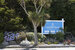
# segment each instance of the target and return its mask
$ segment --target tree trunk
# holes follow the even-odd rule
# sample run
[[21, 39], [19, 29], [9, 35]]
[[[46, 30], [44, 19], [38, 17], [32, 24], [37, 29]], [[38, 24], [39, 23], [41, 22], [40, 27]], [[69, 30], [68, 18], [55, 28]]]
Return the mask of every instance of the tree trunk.
[[36, 25], [32, 25], [34, 26], [34, 41], [35, 39], [34, 44], [33, 46], [26, 47], [28, 48], [32, 48], [37, 46], [38, 45], [38, 41], [37, 32], [37, 26]]
[[35, 46], [38, 45], [38, 41], [37, 32], [37, 27], [38, 26], [34, 25], [34, 37], [35, 43], [34, 41], [35, 45], [34, 43]]

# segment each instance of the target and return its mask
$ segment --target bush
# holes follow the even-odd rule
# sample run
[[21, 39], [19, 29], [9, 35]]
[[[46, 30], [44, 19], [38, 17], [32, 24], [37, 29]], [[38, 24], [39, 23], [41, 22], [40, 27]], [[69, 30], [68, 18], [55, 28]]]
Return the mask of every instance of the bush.
[[4, 35], [1, 31], [0, 36], [0, 45], [4, 40]]
[[[29, 41], [33, 41], [34, 39], [34, 33], [32, 32], [28, 32], [30, 33], [25, 33], [27, 34], [27, 38]], [[45, 36], [44, 34], [42, 39], [42, 34], [40, 33], [37, 34], [38, 38], [38, 41], [42, 42], [41, 41], [47, 37]]]
[[75, 41], [75, 37], [73, 37], [72, 36], [71, 41]]
[[52, 44], [58, 44], [60, 42], [55, 42]]
[[43, 34], [43, 38], [41, 33], [38, 33], [37, 37], [38, 35], [38, 41], [43, 42], [44, 42], [44, 41], [46, 38], [45, 34], [44, 36]]
[[54, 38], [53, 39], [55, 38], [55, 34], [48, 34], [49, 39], [50, 38]]
[[60, 41], [58, 42], [63, 42], [64, 38], [64, 34], [61, 32], [57, 32], [56, 35], [56, 40]]
[[[34, 41], [34, 33], [33, 32], [23, 33], [25, 32], [20, 32], [19, 36], [15, 39], [18, 39], [16, 41], [20, 42], [26, 38], [26, 36], [29, 41]], [[37, 37], [38, 35], [38, 41], [43, 41], [41, 40], [45, 38], [46, 38], [44, 34], [42, 39], [42, 35], [41, 33], [38, 33]]]
[[30, 33], [26, 33], [27, 37], [27, 38], [29, 41], [33, 41], [34, 39], [34, 33], [32, 32], [28, 32]]
[[48, 42], [48, 45], [52, 43], [50, 42]]
[[26, 34], [23, 32], [19, 32], [18, 38], [17, 36], [16, 39], [15, 39], [18, 44], [23, 40], [26, 38]]

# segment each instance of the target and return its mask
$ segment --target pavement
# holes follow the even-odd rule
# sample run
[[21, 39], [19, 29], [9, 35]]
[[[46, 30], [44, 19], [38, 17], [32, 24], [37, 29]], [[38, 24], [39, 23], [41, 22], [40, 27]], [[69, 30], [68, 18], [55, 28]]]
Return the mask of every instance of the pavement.
[[75, 45], [73, 44], [68, 45], [66, 44], [67, 45], [61, 44], [53, 44], [47, 45], [49, 44], [45, 44], [43, 45], [39, 45], [40, 49], [41, 48], [43, 47], [44, 49], [46, 45], [47, 48], [57, 48], [68, 47], [75, 47]]
[[38, 47], [34, 48], [28, 48], [22, 47], [19, 45], [11, 45], [4, 47], [6, 48], [1, 48], [0, 50], [75, 50], [75, 45], [73, 44], [68, 45], [58, 44], [51, 44], [49, 45], [45, 44], [43, 45], [38, 45]]
[[75, 50], [75, 48], [3, 48], [5, 49], [0, 49], [1, 50]]
[[[75, 47], [75, 45], [73, 44], [68, 45], [66, 44], [67, 45], [61, 44], [53, 44], [47, 45], [49, 44], [42, 44], [44, 45], [39, 45], [35, 48], [60, 48], [65, 47], [63, 48], [68, 47]], [[7, 45], [9, 46], [5, 46], [5, 48], [25, 48], [25, 46], [15, 45]], [[1, 49], [1, 45], [0, 47]], [[3, 48], [4, 48], [4, 47], [3, 46]]]

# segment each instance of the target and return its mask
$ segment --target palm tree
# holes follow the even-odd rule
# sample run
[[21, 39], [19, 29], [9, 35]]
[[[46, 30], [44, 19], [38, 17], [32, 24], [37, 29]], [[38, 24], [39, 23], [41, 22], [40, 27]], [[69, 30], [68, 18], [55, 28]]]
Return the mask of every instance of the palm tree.
[[[24, 10], [25, 12], [28, 16], [28, 17], [31, 21], [33, 25], [34, 29], [34, 36], [35, 42], [33, 43], [36, 43], [32, 46], [36, 46], [38, 43], [37, 32], [37, 28], [41, 22], [43, 26], [43, 23], [45, 23], [45, 19], [48, 19], [50, 16], [49, 15], [45, 13], [46, 12], [42, 10], [46, 7], [47, 9], [50, 5], [50, 0], [23, 0], [19, 0], [19, 2], [21, 6]], [[28, 2], [31, 1], [33, 4], [35, 8], [35, 11], [28, 11], [26, 8], [26, 2]]]

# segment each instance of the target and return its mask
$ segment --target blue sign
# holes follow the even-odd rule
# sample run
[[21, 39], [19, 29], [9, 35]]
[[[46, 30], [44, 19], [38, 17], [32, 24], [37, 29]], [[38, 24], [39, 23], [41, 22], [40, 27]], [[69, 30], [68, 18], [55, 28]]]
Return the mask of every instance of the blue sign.
[[45, 26], [42, 27], [42, 34], [50, 34], [48, 33], [55, 34], [57, 32], [61, 32], [61, 29], [64, 29], [64, 20], [63, 19], [61, 20], [46, 20]]

